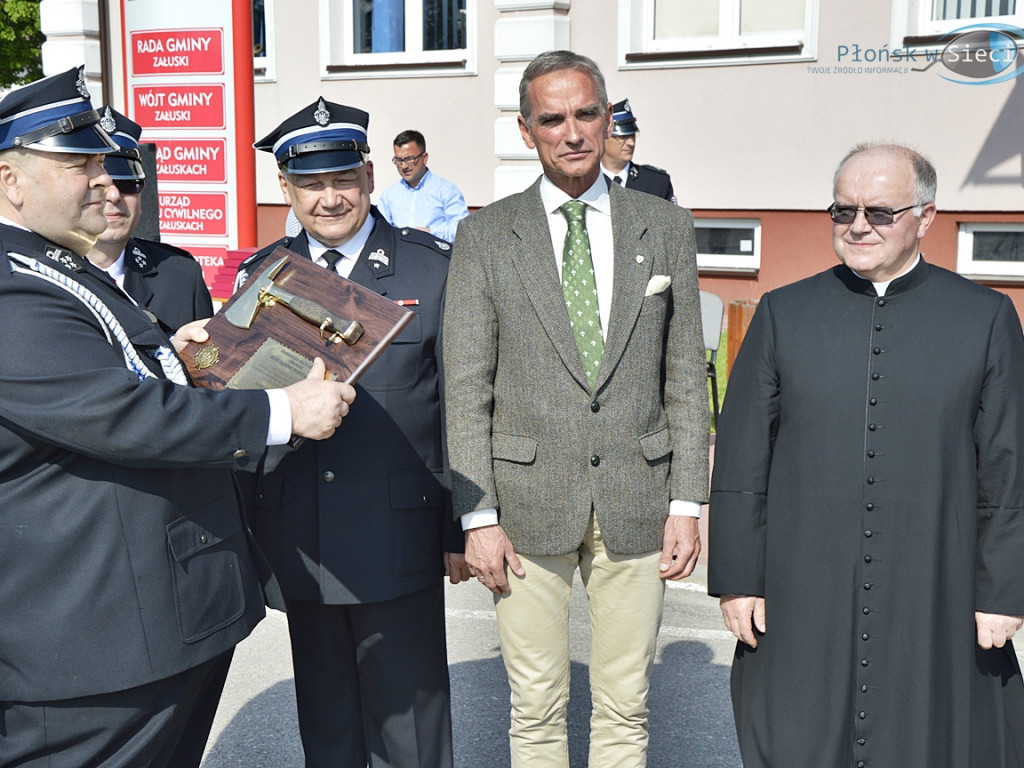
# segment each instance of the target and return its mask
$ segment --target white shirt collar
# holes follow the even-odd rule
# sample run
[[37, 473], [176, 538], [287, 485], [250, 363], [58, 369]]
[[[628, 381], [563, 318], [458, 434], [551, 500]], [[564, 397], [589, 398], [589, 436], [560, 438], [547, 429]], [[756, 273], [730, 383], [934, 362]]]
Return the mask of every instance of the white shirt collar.
[[[603, 174], [598, 174], [597, 180], [581, 195], [577, 199], [589, 206], [602, 213], [610, 216], [610, 200], [607, 180]], [[545, 212], [550, 215], [556, 213], [564, 203], [572, 199], [569, 195], [555, 185], [545, 175], [541, 177], [540, 188], [540, 193]]]
[[318, 261], [326, 250], [334, 250], [342, 254], [346, 259], [357, 260], [363, 249], [374, 227], [374, 216], [370, 213], [358, 231], [346, 241], [337, 246], [330, 248], [316, 240], [310, 233], [305, 232], [311, 260]]

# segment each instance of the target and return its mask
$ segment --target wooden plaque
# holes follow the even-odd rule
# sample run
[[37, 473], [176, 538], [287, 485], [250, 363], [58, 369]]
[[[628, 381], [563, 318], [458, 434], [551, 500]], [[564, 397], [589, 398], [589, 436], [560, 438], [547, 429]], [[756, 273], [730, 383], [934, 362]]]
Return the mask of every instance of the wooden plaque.
[[[190, 343], [181, 354], [187, 372], [195, 385], [215, 389], [266, 389], [286, 386], [305, 377], [317, 355], [325, 361], [329, 374], [342, 381], [354, 383], [413, 318], [413, 312], [368, 289], [319, 266], [309, 259], [279, 246], [206, 325], [211, 340], [203, 344]], [[364, 331], [354, 344], [325, 341], [318, 326], [304, 319], [280, 302], [258, 308], [250, 328], [237, 327], [226, 319], [225, 312], [236, 303], [255, 301], [261, 275], [284, 257], [288, 260], [272, 280], [275, 286], [299, 297], [315, 301], [331, 312], [334, 318], [359, 321]]]

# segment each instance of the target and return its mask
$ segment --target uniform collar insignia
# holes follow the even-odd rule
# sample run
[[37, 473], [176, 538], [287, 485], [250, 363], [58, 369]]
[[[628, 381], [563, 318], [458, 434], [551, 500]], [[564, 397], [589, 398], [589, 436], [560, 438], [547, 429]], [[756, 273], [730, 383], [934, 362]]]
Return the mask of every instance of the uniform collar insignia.
[[313, 115], [314, 119], [319, 126], [325, 127], [330, 123], [331, 115], [322, 97], [319, 100], [318, 106]]
[[79, 260], [76, 254], [72, 252], [58, 248], [46, 250], [46, 256], [68, 269], [76, 271], [83, 269], [83, 265]]
[[87, 88], [84, 72], [84, 67], [79, 69], [78, 76], [76, 83], [76, 88], [81, 96], [86, 99], [90, 99], [90, 94]]
[[132, 251], [135, 263], [141, 271], [142, 270], [146, 269], [148, 265], [148, 256], [137, 246], [133, 246]]
[[637, 167], [631, 163], [629, 174], [632, 178], [636, 178], [639, 174]]
[[116, 122], [109, 106], [107, 106], [101, 119], [100, 120], [100, 126], [108, 133], [113, 133], [116, 129]]
[[383, 267], [389, 267], [389, 259], [382, 248], [380, 248], [368, 255], [368, 259], [372, 264], [373, 268], [377, 270]]

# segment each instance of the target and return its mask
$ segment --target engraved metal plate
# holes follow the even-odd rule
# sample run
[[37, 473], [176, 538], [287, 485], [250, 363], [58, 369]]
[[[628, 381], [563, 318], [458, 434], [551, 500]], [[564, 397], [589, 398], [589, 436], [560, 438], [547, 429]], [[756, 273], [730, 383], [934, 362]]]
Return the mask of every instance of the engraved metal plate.
[[269, 389], [285, 387], [306, 377], [312, 366], [312, 360], [272, 338], [267, 338], [254, 354], [227, 383], [227, 387], [235, 389]]

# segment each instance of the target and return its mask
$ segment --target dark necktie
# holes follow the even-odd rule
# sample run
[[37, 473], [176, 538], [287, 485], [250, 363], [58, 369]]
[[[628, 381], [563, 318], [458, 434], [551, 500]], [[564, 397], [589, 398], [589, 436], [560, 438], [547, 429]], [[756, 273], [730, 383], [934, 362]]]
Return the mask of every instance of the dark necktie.
[[333, 249], [329, 249], [322, 254], [322, 256], [327, 262], [327, 269], [333, 272], [336, 272], [336, 264], [344, 258], [342, 254]]
[[585, 373], [592, 388], [595, 384], [604, 348], [595, 275], [589, 239], [585, 224], [585, 204], [577, 200], [571, 200], [562, 205], [560, 209], [567, 219], [568, 227], [563, 249], [562, 278], [563, 291], [569, 318]]
[[617, 185], [621, 185], [622, 181], [621, 177], [616, 175], [613, 179], [613, 182]]

